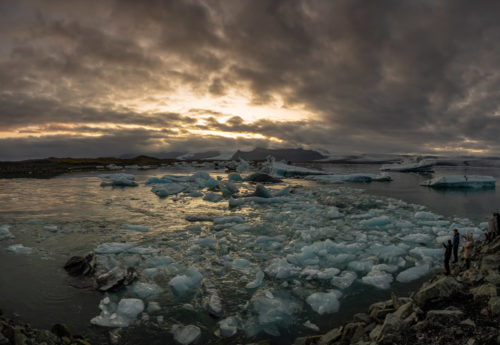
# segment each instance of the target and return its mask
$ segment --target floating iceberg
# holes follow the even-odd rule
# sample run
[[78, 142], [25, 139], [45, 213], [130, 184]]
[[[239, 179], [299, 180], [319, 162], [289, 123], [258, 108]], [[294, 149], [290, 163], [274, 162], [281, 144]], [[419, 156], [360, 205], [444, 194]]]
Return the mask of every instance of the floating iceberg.
[[3, 225], [1, 226], [0, 227], [0, 240], [11, 239], [15, 238], [15, 237], [9, 230], [10, 226], [8, 225]]
[[218, 322], [221, 336], [226, 337], [230, 337], [237, 333], [239, 321], [236, 318], [231, 316], [227, 318], [220, 321]]
[[430, 272], [430, 265], [428, 264], [421, 264], [423, 265], [418, 265], [407, 269], [401, 272], [397, 275], [396, 280], [404, 283], [412, 281], [422, 277]]
[[32, 248], [26, 247], [25, 247], [21, 244], [16, 244], [8, 247], [7, 250], [16, 254], [27, 255], [31, 254], [32, 252]]
[[186, 293], [190, 290], [198, 286], [202, 282], [203, 277], [196, 267], [193, 266], [187, 270], [185, 274], [180, 275], [176, 276], [170, 280], [169, 285], [175, 295], [180, 296]]
[[58, 228], [57, 226], [53, 225], [48, 225], [43, 227], [43, 230], [51, 232], [57, 232]]
[[369, 174], [355, 173], [357, 174], [341, 175], [330, 175], [312, 176], [308, 176], [304, 179], [313, 180], [321, 183], [336, 184], [340, 184], [348, 182], [355, 183], [363, 183], [376, 181], [381, 182], [387, 181], [391, 181], [393, 179], [387, 173], [377, 174]]
[[323, 175], [324, 172], [317, 170], [301, 167], [289, 165], [283, 163], [273, 162], [271, 165], [271, 174], [275, 176], [282, 177], [294, 177], [312, 175]]
[[495, 188], [496, 180], [491, 176], [472, 175], [468, 176], [454, 175], [444, 176], [438, 177], [422, 182], [421, 185], [436, 188], [459, 188], [482, 189], [491, 189]]
[[133, 298], [129, 298], [121, 299], [117, 306], [111, 302], [110, 297], [106, 297], [100, 302], [99, 307], [101, 310], [101, 314], [95, 317], [90, 321], [92, 324], [104, 327], [126, 327], [134, 322], [138, 314], [144, 310], [144, 304], [142, 300]]
[[189, 325], [185, 326], [176, 324], [172, 326], [171, 330], [175, 340], [179, 343], [183, 345], [187, 345], [192, 343], [196, 341], [201, 335], [201, 331], [199, 327], [193, 325]]
[[131, 174], [122, 173], [119, 173], [115, 174], [103, 174], [99, 176], [103, 181], [101, 182], [101, 186], [135, 186], [139, 185], [135, 182], [135, 176]]
[[432, 166], [433, 166], [437, 163], [433, 160], [422, 159], [421, 157], [413, 157], [411, 158], [405, 159], [398, 163], [382, 165], [381, 170], [386, 171], [409, 172], [425, 172], [430, 171]]
[[362, 278], [362, 282], [366, 284], [371, 285], [377, 288], [382, 289], [389, 289], [390, 285], [391, 284], [393, 280], [393, 276], [390, 274], [383, 271], [373, 270], [367, 274], [367, 275]]
[[341, 295], [341, 293], [337, 291], [333, 291], [328, 293], [320, 292], [314, 293], [306, 298], [306, 302], [311, 306], [311, 308], [319, 314], [333, 313], [338, 311], [340, 306], [338, 299]]
[[184, 191], [189, 187], [183, 184], [173, 183], [167, 183], [165, 184], [157, 184], [152, 187], [151, 191], [155, 194], [160, 197], [168, 197], [166, 196], [177, 194]]
[[95, 250], [94, 250], [96, 254], [115, 254], [119, 253], [124, 252], [132, 248], [137, 246], [137, 243], [133, 242], [119, 243], [115, 242], [111, 242], [109, 243], [104, 243], [97, 246]]

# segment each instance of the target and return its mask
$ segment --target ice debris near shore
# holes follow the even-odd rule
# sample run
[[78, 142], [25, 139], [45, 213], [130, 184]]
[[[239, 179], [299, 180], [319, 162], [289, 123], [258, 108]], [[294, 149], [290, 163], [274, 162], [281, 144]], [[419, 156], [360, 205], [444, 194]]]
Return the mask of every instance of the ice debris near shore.
[[172, 326], [171, 330], [175, 340], [179, 343], [183, 345], [187, 345], [192, 343], [196, 341], [201, 335], [201, 331], [199, 327], [192, 325], [185, 326], [177, 324]]
[[496, 181], [493, 176], [470, 175], [449, 175], [437, 177], [423, 182], [422, 181], [421, 185], [435, 188], [450, 188], [459, 188], [482, 189], [491, 189], [495, 188]]
[[3, 225], [1, 226], [0, 227], [0, 240], [10, 239], [14, 239], [15, 237], [9, 230], [10, 226], [8, 225]]
[[118, 173], [114, 174], [102, 174], [98, 177], [102, 179], [101, 186], [135, 186], [139, 185], [135, 181], [135, 176], [131, 174], [123, 173]]
[[140, 232], [149, 232], [149, 228], [146, 226], [131, 224], [126, 224], [122, 226], [122, 229], [131, 231]]
[[[286, 191], [287, 196], [277, 196], [276, 189], [266, 187], [258, 191], [260, 195], [228, 200], [232, 208], [209, 214], [190, 214], [185, 216], [186, 227], [163, 233], [161, 242], [153, 231], [142, 235], [153, 239], [148, 245], [137, 242], [113, 242], [100, 244], [95, 250], [97, 262], [108, 270], [114, 267], [135, 267], [140, 278], [126, 289], [125, 297], [145, 300], [173, 301], [171, 307], [155, 311], [168, 319], [176, 309], [188, 310], [213, 315], [221, 319], [215, 327], [221, 336], [231, 336], [241, 330], [250, 337], [262, 332], [275, 336], [297, 325], [303, 326], [304, 321], [318, 314], [336, 313], [342, 303], [344, 295], [355, 295], [370, 289], [389, 289], [395, 281], [405, 283], [421, 278], [441, 266], [443, 251], [441, 238], [450, 235], [453, 228], [479, 236], [485, 231], [465, 219], [448, 220], [419, 206], [399, 200], [366, 194], [361, 190], [340, 186], [326, 188], [320, 186], [309, 188], [294, 188], [294, 192]], [[185, 184], [187, 179], [208, 181], [206, 174], [182, 178]], [[224, 303], [224, 296], [231, 296], [231, 303]], [[177, 320], [186, 324], [193, 322], [187, 318]], [[278, 199], [287, 202], [265, 202]]]
[[23, 255], [28, 255], [32, 253], [32, 248], [28, 247], [25, 247], [21, 244], [16, 244], [8, 247], [7, 250], [13, 253]]
[[120, 300], [118, 304], [112, 302], [109, 297], [105, 297], [99, 304], [99, 308], [101, 311], [100, 315], [92, 318], [90, 322], [95, 325], [106, 327], [126, 327], [132, 324], [136, 319], [138, 314], [144, 311], [144, 303], [142, 300], [134, 298], [125, 298]]

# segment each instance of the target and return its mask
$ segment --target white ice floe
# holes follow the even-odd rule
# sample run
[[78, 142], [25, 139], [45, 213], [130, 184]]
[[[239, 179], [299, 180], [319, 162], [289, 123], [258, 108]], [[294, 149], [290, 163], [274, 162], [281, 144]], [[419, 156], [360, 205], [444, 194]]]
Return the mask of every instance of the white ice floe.
[[175, 295], [179, 296], [183, 295], [194, 288], [199, 286], [203, 278], [203, 277], [196, 267], [192, 266], [184, 274], [176, 276], [170, 280], [169, 285]]
[[139, 185], [135, 181], [135, 176], [131, 174], [123, 173], [119, 173], [115, 174], [103, 174], [99, 176], [103, 181], [101, 182], [101, 186], [135, 186]]
[[144, 311], [144, 304], [142, 300], [133, 298], [127, 298], [121, 299], [117, 305], [111, 301], [109, 297], [106, 297], [100, 301], [99, 307], [101, 311], [100, 315], [90, 319], [92, 324], [104, 327], [126, 327], [133, 323], [136, 319], [137, 315]]
[[280, 258], [276, 258], [271, 261], [269, 266], [265, 269], [265, 273], [272, 277], [279, 279], [289, 279], [298, 276], [300, 272], [300, 268], [289, 263], [286, 259]]
[[388, 289], [393, 281], [393, 277], [392, 274], [383, 271], [373, 270], [372, 270], [365, 276], [361, 279], [363, 283], [374, 286], [375, 287], [381, 289]]
[[339, 291], [334, 291], [328, 292], [320, 292], [314, 293], [307, 297], [306, 301], [311, 307], [314, 311], [321, 315], [324, 314], [338, 312], [340, 305], [338, 298], [342, 295]]
[[155, 194], [160, 197], [166, 197], [170, 195], [174, 195], [182, 192], [186, 190], [189, 187], [183, 184], [173, 183], [167, 183], [165, 184], [157, 184], [153, 185], [151, 191]]
[[391, 181], [393, 179], [387, 173], [377, 174], [359, 173], [354, 174], [344, 175], [328, 175], [312, 176], [308, 176], [304, 179], [313, 180], [321, 183], [334, 184], [340, 184], [348, 182], [355, 183], [363, 183], [376, 181], [381, 182]]
[[352, 284], [357, 278], [357, 274], [353, 272], [349, 271], [344, 271], [338, 276], [336, 276], [331, 279], [331, 284], [336, 287], [341, 289], [345, 289], [352, 285]]
[[422, 277], [430, 272], [430, 265], [428, 264], [422, 264], [407, 269], [401, 272], [396, 276], [396, 280], [404, 283], [412, 281], [418, 279]]
[[423, 186], [427, 186], [435, 188], [461, 188], [482, 189], [495, 188], [496, 181], [494, 177], [490, 176], [470, 175], [450, 175], [444, 176], [436, 177], [432, 179], [425, 181], [420, 184]]
[[16, 254], [24, 255], [28, 255], [32, 253], [32, 248], [28, 247], [25, 247], [21, 244], [16, 244], [8, 247], [7, 250]]
[[0, 227], [0, 240], [11, 239], [15, 238], [15, 237], [9, 230], [10, 226], [8, 225], [3, 225], [1, 226]]
[[196, 341], [201, 335], [201, 331], [199, 327], [192, 325], [185, 326], [177, 324], [172, 326], [171, 331], [173, 335], [175, 340], [179, 343], [183, 345], [187, 345], [192, 343]]
[[254, 281], [248, 283], [246, 286], [247, 289], [252, 289], [257, 288], [262, 284], [264, 277], [264, 273], [260, 270], [258, 270], [256, 274], [255, 280], [252, 280]]
[[147, 309], [146, 309], [148, 313], [153, 313], [157, 312], [161, 310], [161, 307], [159, 303], [154, 301], [150, 301], [149, 303], [148, 301]]
[[324, 174], [324, 172], [317, 170], [300, 167], [277, 162], [273, 162], [271, 165], [271, 174], [275, 176], [282, 177], [291, 177], [311, 175], [320, 175]]
[[218, 322], [220, 331], [220, 335], [224, 337], [230, 337], [237, 333], [239, 321], [236, 317], [231, 316], [231, 317], [226, 318]]
[[146, 226], [131, 224], [126, 224], [122, 226], [122, 229], [138, 232], [148, 232], [149, 230], [150, 229]]
[[51, 232], [56, 232], [58, 231], [58, 227], [54, 225], [47, 225], [43, 227], [43, 230]]

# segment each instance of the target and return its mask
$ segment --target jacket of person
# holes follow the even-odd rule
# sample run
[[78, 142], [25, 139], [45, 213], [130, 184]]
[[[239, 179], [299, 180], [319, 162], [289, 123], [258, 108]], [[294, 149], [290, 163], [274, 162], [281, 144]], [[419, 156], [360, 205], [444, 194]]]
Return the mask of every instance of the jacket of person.
[[473, 245], [472, 237], [473, 236], [469, 235], [466, 237], [466, 241], [464, 244], [464, 258], [466, 259], [470, 258]]
[[453, 247], [458, 247], [460, 242], [460, 237], [459, 233], [455, 234], [454, 233], [453, 242]]
[[449, 261], [451, 257], [452, 251], [452, 244], [447, 244], [443, 243], [444, 248], [446, 249], [445, 252], [445, 261]]

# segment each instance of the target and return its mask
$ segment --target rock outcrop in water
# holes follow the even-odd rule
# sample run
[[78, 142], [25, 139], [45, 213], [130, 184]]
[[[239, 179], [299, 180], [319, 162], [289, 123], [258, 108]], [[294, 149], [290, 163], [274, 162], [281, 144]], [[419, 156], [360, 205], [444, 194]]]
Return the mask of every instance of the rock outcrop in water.
[[353, 320], [321, 336], [297, 338], [293, 345], [343, 345], [347, 344], [366, 345], [391, 344], [398, 345], [408, 344], [417, 345], [487, 345], [500, 344], [500, 298], [497, 293], [500, 286], [500, 238], [489, 244], [476, 242], [473, 251], [471, 268], [466, 270], [465, 263], [461, 261], [452, 267], [452, 276], [438, 274], [424, 284], [407, 298], [399, 298], [395, 296], [390, 300], [376, 303], [370, 306], [367, 313], [356, 314]]

